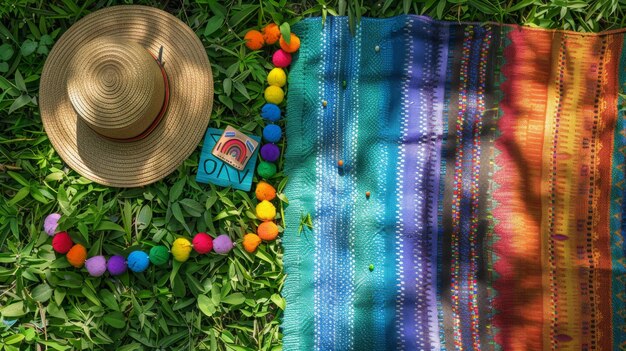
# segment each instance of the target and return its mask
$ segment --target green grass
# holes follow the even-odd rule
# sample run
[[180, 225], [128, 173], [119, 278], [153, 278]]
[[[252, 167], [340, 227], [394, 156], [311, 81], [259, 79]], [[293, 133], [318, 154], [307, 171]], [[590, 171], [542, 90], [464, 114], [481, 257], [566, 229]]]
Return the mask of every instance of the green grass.
[[[61, 226], [87, 245], [91, 254], [149, 247], [157, 243], [171, 243], [177, 235], [190, 236], [196, 232], [228, 233], [236, 239], [255, 226], [253, 194], [195, 183], [198, 150], [175, 172], [164, 180], [145, 188], [120, 190], [106, 187], [88, 181], [66, 167], [53, 149], [43, 130], [37, 107], [39, 76], [49, 50], [65, 29], [88, 13], [103, 7], [132, 1], [95, 0], [77, 1], [9, 0], [0, 5], [0, 217], [0, 311], [6, 323], [0, 323], [0, 350], [160, 349], [263, 350], [279, 349], [281, 336], [279, 326], [284, 304], [280, 291], [285, 277], [282, 270], [282, 252], [278, 243], [263, 244], [255, 256], [236, 248], [228, 257], [209, 255], [169, 268], [149, 269], [146, 274], [126, 275], [118, 281], [107, 278], [95, 278], [69, 268], [63, 257], [56, 259], [41, 224], [48, 213], [59, 211], [65, 216]], [[498, 21], [544, 27], [591, 31], [624, 27], [626, 4], [625, 0], [523, 1], [467, 0], [441, 1], [295, 1], [251, 0], [219, 3], [213, 0], [155, 1], [147, 0], [135, 2], [163, 8], [188, 23], [203, 41], [211, 60], [215, 82], [215, 101], [210, 127], [220, 128], [230, 124], [250, 133], [260, 134], [263, 123], [258, 114], [261, 105], [265, 76], [271, 67], [267, 59], [271, 51], [252, 53], [243, 46], [242, 37], [248, 29], [272, 21], [294, 23], [306, 16], [349, 14], [353, 27], [362, 16], [385, 17], [406, 13], [416, 13], [449, 20]], [[281, 192], [287, 180], [280, 172], [272, 181]], [[303, 225], [310, 223], [310, 218], [303, 217]]]

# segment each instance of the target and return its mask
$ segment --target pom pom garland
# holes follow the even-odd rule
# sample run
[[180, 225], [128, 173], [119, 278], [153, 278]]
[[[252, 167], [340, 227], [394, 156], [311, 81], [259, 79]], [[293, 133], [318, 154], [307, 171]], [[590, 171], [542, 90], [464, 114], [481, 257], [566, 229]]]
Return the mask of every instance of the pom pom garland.
[[232, 241], [228, 235], [224, 234], [222, 234], [214, 239], [213, 242], [213, 247], [215, 252], [219, 254], [225, 254], [229, 252], [233, 247], [233, 245]]
[[257, 218], [258, 218], [263, 221], [269, 221], [274, 219], [276, 215], [276, 209], [272, 203], [266, 200], [262, 200], [256, 207], [256, 212]]
[[281, 104], [284, 99], [284, 92], [281, 87], [275, 86], [268, 86], [265, 90], [264, 95], [265, 99], [268, 103], [277, 104], [275, 105]]
[[261, 148], [260, 152], [262, 159], [268, 162], [273, 162], [277, 161], [280, 155], [280, 151], [279, 147], [272, 143], [267, 143], [261, 147]]
[[281, 87], [285, 86], [287, 80], [287, 76], [282, 68], [273, 68], [268, 74], [267, 79], [268, 85]]
[[245, 34], [244, 39], [246, 42], [245, 44], [249, 49], [254, 50], [258, 50], [262, 48], [265, 43], [264, 40], [263, 36], [259, 31], [255, 30], [250, 30]]
[[144, 272], [148, 268], [150, 261], [148, 256], [145, 252], [141, 251], [132, 251], [128, 257], [127, 262], [128, 268], [135, 273], [139, 273]]
[[44, 223], [44, 230], [49, 236], [53, 236], [56, 232], [58, 224], [58, 220], [60, 219], [61, 215], [57, 213], [52, 213], [45, 218]]
[[194, 236], [192, 243], [194, 250], [200, 254], [205, 254], [209, 252], [213, 249], [213, 240], [208, 234], [204, 233], [199, 233]]
[[276, 196], [276, 191], [274, 187], [268, 183], [264, 181], [260, 181], [257, 185], [255, 191], [256, 198], [260, 201], [266, 200], [268, 201], [272, 201]]
[[149, 254], [149, 259], [151, 263], [157, 266], [159, 266], [163, 265], [168, 262], [170, 255], [169, 251], [166, 246], [158, 245], [160, 246], [155, 246], [150, 249]]
[[258, 166], [257, 169], [257, 173], [263, 178], [268, 179], [275, 175], [276, 173], [276, 165], [272, 163], [261, 161]]
[[281, 113], [280, 109], [277, 105], [270, 103], [266, 103], [262, 108], [260, 113], [261, 117], [269, 121], [274, 122], [278, 121], [281, 117]]
[[172, 254], [175, 260], [179, 262], [184, 262], [188, 260], [192, 247], [191, 243], [187, 239], [183, 238], [177, 238], [173, 243], [171, 249]]
[[67, 232], [60, 232], [53, 236], [52, 243], [52, 247], [57, 253], [64, 254], [68, 253], [74, 244], [71, 238]]
[[117, 276], [122, 274], [126, 272], [127, 268], [126, 260], [123, 256], [117, 255], [113, 255], [115, 256], [110, 257], [107, 263], [107, 268], [111, 276]]
[[290, 53], [288, 53], [281, 49], [279, 49], [273, 54], [272, 59], [274, 66], [283, 68], [287, 67], [291, 64], [292, 58]]
[[266, 44], [272, 45], [276, 43], [279, 39], [281, 35], [279, 27], [275, 23], [271, 23], [267, 25], [262, 29], [263, 34], [263, 38]]
[[277, 125], [273, 124], [269, 124], [264, 127], [263, 132], [263, 138], [268, 142], [274, 143], [278, 142], [281, 138], [282, 136], [282, 132], [281, 128]]
[[[145, 251], [137, 250], [132, 252], [126, 257], [118, 255], [111, 256], [107, 261], [106, 256], [98, 255], [87, 259], [87, 250], [82, 244], [73, 244], [72, 240], [67, 232], [58, 232], [52, 239], [52, 246], [55, 251], [62, 254], [66, 254], [66, 258], [69, 264], [76, 268], [80, 268], [84, 266], [91, 276], [100, 277], [108, 270], [111, 276], [117, 276], [123, 274], [129, 269], [134, 272], [139, 273], [144, 272], [151, 263], [157, 266], [168, 263], [170, 255], [168, 248], [162, 245], [151, 247], [149, 256]], [[198, 233], [193, 240], [193, 244], [184, 238], [176, 239], [172, 245], [172, 253], [175, 259], [181, 262], [188, 260], [192, 247], [200, 254], [210, 253], [216, 243], [215, 253], [227, 254], [233, 247], [233, 241], [226, 235], [221, 235], [214, 240], [206, 233]]]
[[100, 256], [94, 256], [90, 258], [85, 261], [85, 267], [91, 276], [97, 277], [101, 276], [106, 272], [107, 268], [107, 261], [104, 256], [98, 255]]
[[288, 53], [294, 53], [299, 50], [300, 44], [300, 40], [294, 33], [290, 33], [290, 41], [288, 45], [286, 41], [285, 41], [283, 37], [280, 38], [279, 42], [281, 49]]
[[244, 235], [243, 241], [243, 245], [245, 250], [250, 253], [254, 253], [261, 242], [261, 239], [255, 234], [251, 233]]
[[67, 260], [73, 267], [77, 268], [81, 268], [85, 262], [87, 257], [87, 253], [86, 248], [80, 244], [76, 244], [67, 252], [66, 256]]

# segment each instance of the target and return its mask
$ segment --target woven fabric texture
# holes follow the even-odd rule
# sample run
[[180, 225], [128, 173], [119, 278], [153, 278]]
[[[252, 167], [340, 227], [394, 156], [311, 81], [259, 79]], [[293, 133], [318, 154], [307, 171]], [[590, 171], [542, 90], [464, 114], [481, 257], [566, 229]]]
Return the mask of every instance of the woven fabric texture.
[[[353, 36], [345, 17], [311, 18], [298, 23], [294, 30], [301, 39], [301, 50], [293, 57], [288, 86], [286, 172], [288, 176], [284, 264], [287, 275], [284, 292], [287, 303], [283, 322], [284, 350], [626, 350], [626, 277], [623, 215], [624, 156], [626, 137], [622, 96], [626, 65], [622, 31], [592, 34], [532, 29], [505, 25], [437, 22], [417, 15], [386, 19], [362, 19]], [[310, 230], [304, 223], [309, 214], [314, 226]]]

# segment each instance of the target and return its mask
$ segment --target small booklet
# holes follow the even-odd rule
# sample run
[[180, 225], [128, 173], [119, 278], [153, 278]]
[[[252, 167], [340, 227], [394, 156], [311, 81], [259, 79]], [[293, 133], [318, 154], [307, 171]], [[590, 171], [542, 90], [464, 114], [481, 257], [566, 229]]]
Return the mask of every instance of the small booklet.
[[[225, 130], [210, 128], [206, 132], [198, 166], [198, 172], [196, 176], [196, 181], [200, 183], [211, 183], [220, 186], [226, 187], [230, 186], [233, 188], [245, 191], [250, 191], [258, 153], [257, 148], [261, 138], [257, 136], [249, 136], [239, 132], [233, 128], [229, 127]], [[238, 135], [242, 135], [254, 144], [251, 152], [244, 139], [243, 144], [246, 150], [246, 161], [243, 168], [240, 170], [214, 155], [213, 152], [224, 135], [228, 139]], [[237, 153], [225, 153], [232, 159], [244, 161], [241, 157], [232, 157]], [[226, 135], [226, 131], [235, 131], [240, 134], [234, 134], [230, 133]], [[223, 149], [227, 151], [228, 147], [224, 149], [222, 145], [221, 151]], [[238, 148], [240, 151], [242, 147], [240, 144]]]

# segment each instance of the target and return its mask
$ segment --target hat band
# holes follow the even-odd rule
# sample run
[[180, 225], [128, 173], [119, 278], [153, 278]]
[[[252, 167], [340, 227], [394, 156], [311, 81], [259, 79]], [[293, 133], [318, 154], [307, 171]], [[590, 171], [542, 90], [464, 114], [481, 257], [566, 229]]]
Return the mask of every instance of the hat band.
[[106, 136], [99, 134], [103, 137], [107, 139], [112, 140], [119, 142], [130, 142], [137, 141], [143, 139], [149, 135], [158, 125], [163, 118], [167, 110], [170, 95], [168, 79], [166, 72], [162, 64], [157, 57], [150, 52], [150, 53], [155, 60], [159, 67], [163, 76], [165, 96], [164, 97], [163, 104], [159, 113], [154, 119], [152, 123], [140, 134], [130, 138], [114, 138]]

